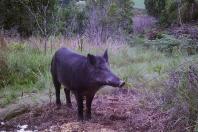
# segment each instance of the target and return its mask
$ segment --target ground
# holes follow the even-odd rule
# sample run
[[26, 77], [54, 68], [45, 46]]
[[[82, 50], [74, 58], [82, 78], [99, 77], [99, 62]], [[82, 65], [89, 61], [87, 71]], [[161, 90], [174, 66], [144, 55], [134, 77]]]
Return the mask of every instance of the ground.
[[135, 90], [119, 89], [114, 89], [111, 93], [105, 94], [97, 94], [94, 99], [92, 107], [92, 119], [88, 121], [77, 121], [77, 110], [74, 98], [72, 97], [73, 108], [67, 108], [64, 103], [61, 109], [57, 110], [54, 103], [45, 104], [40, 107], [31, 109], [31, 110], [4, 123], [0, 126], [0, 130], [11, 131], [15, 131], [20, 129], [19, 126], [27, 125], [27, 130], [50, 131], [83, 131], [87, 132], [100, 131], [104, 132], [109, 131], [115, 132], [120, 131], [156, 131], [163, 130], [163, 126], [167, 115], [159, 110], [158, 108], [153, 106], [151, 102], [148, 101], [146, 102], [142, 100], [143, 96]]
[[[178, 132], [185, 131], [192, 126], [181, 125], [183, 118], [171, 118], [171, 108], [170, 111], [161, 110], [165, 107], [159, 106], [161, 93], [158, 94], [163, 87], [164, 82], [169, 72], [170, 71], [175, 69], [185, 61], [189, 62], [193, 60], [197, 60], [197, 55], [187, 57], [174, 55], [172, 56], [167, 56], [163, 53], [143, 47], [144, 48], [138, 47], [145, 44], [144, 38], [138, 37], [134, 39], [132, 46], [126, 45], [118, 45], [111, 43], [105, 46], [109, 47], [112, 70], [122, 78], [126, 80], [127, 84], [126, 88], [120, 89], [111, 89], [110, 92], [104, 93], [100, 92], [95, 96], [92, 107], [92, 120], [82, 122], [77, 120], [77, 111], [76, 102], [73, 96], [72, 97], [73, 108], [67, 108], [64, 100], [64, 96], [62, 96], [62, 107], [58, 110], [56, 109], [54, 92], [48, 68], [49, 68], [48, 64], [51, 60], [51, 55], [44, 56], [34, 51], [28, 50], [23, 52], [23, 46], [16, 45], [11, 48], [15, 49], [13, 53], [10, 52], [10, 60], [17, 63], [12, 63], [14, 68], [18, 64], [20, 71], [31, 71], [31, 66], [34, 72], [34, 68], [39, 66], [44, 69], [44, 73], [38, 73], [38, 81], [34, 86], [26, 85], [16, 94], [10, 90], [17, 90], [16, 86], [11, 87], [7, 87], [0, 92], [0, 101], [8, 98], [6, 103], [0, 107], [0, 131], [14, 131], [21, 130], [23, 126], [25, 130], [36, 131], [67, 131], [71, 132], [80, 131], [90, 132], [99, 131], [105, 132], [126, 131], [154, 132], [172, 130]], [[181, 28], [170, 29], [173, 35], [180, 39], [183, 34], [190, 32], [191, 27], [183, 26], [181, 32]], [[98, 46], [93, 47], [85, 44], [84, 47], [85, 50], [82, 54], [89, 52], [104, 51], [105, 48], [97, 47]], [[78, 51], [78, 40], [72, 40], [71, 42], [67, 41], [64, 43], [66, 47], [71, 47]], [[138, 0], [134, 0], [136, 8], [143, 8], [143, 1]], [[192, 31], [193, 35], [186, 35], [190, 38], [198, 36]], [[136, 14], [141, 15], [143, 11], [138, 9]], [[165, 35], [163, 42], [166, 44], [167, 39]], [[24, 89], [31, 87], [29, 91], [24, 91]], [[63, 41], [58, 37], [56, 41]], [[160, 42], [163, 40], [156, 40], [156, 43]], [[150, 41], [146, 40], [153, 44], [154, 40]], [[192, 27], [193, 31], [198, 28]], [[183, 116], [183, 113], [174, 112], [180, 114]], [[22, 98], [22, 101], [18, 100], [18, 98]], [[61, 46], [61, 42], [57, 42]], [[6, 107], [8, 103], [10, 106]], [[13, 111], [15, 113], [10, 115]], [[47, 90], [44, 92], [41, 90]], [[16, 74], [18, 78], [20, 77]]]

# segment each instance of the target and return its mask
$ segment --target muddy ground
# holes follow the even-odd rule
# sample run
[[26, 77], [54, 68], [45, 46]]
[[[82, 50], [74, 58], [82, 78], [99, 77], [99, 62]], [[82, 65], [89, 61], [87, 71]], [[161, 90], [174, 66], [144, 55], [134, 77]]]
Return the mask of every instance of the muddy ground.
[[10, 120], [6, 121], [1, 121], [4, 123], [0, 125], [0, 130], [9, 131], [15, 131], [19, 130], [21, 125], [28, 125], [25, 130], [40, 131], [68, 131], [75, 132], [79, 131], [90, 132], [100, 131], [104, 132], [108, 132], [134, 131], [153, 131], [151, 132], [158, 131], [165, 131], [165, 126], [164, 128], [166, 122], [167, 114], [162, 112], [156, 107], [148, 100], [145, 100], [141, 94], [134, 90], [116, 89], [110, 94], [103, 95], [99, 94], [95, 96], [92, 106], [92, 119], [88, 121], [77, 121], [77, 111], [76, 102], [73, 96], [72, 97], [73, 108], [66, 107], [65, 102], [62, 101], [63, 105], [62, 105], [61, 109], [57, 110], [56, 105], [52, 103], [46, 104], [41, 107], [37, 108], [31, 108], [31, 110], [25, 113]]

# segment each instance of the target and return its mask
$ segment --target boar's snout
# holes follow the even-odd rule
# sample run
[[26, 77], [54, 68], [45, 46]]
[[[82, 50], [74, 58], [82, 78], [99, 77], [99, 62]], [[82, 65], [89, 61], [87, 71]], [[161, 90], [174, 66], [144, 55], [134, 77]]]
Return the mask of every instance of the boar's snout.
[[123, 87], [125, 84], [125, 82], [124, 81], [120, 81], [120, 83], [119, 87]]
[[121, 87], [125, 85], [125, 82], [121, 80], [115, 76], [106, 80], [106, 85], [109, 85], [115, 87]]

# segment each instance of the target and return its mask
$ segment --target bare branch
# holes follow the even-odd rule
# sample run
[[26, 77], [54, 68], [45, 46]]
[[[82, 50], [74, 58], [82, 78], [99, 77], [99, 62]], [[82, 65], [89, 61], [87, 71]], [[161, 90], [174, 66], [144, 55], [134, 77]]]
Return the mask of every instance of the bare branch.
[[38, 17], [36, 14], [36, 12], [35, 14], [27, 4], [26, 6], [26, 2], [25, 4], [22, 0], [19, 0], [20, 3], [24, 5], [24, 6], [31, 14], [34, 18], [38, 27], [42, 34], [45, 34], [44, 31], [41, 26], [39, 22]]

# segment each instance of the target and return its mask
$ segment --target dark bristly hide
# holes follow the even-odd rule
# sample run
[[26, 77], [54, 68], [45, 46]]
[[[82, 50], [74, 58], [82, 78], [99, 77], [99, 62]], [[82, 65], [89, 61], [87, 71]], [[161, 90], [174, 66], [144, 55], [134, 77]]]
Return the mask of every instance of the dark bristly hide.
[[86, 119], [90, 119], [91, 117], [91, 107], [92, 101], [96, 92], [103, 86], [107, 85], [115, 87], [122, 87], [124, 84], [124, 82], [120, 80], [117, 76], [113, 74], [109, 68], [108, 56], [107, 49], [105, 52], [102, 56], [97, 56], [90, 54], [86, 55], [88, 56], [83, 56], [78, 54], [71, 51], [66, 48], [62, 48], [57, 51], [53, 57], [51, 65], [51, 71], [56, 93], [56, 103], [59, 109], [60, 105], [61, 107], [60, 95], [60, 91], [61, 83], [64, 87], [64, 89], [66, 97], [67, 105], [71, 107], [70, 91], [72, 91], [74, 94], [76, 98], [78, 107], [78, 118], [83, 121], [83, 100], [85, 96], [86, 104]]

